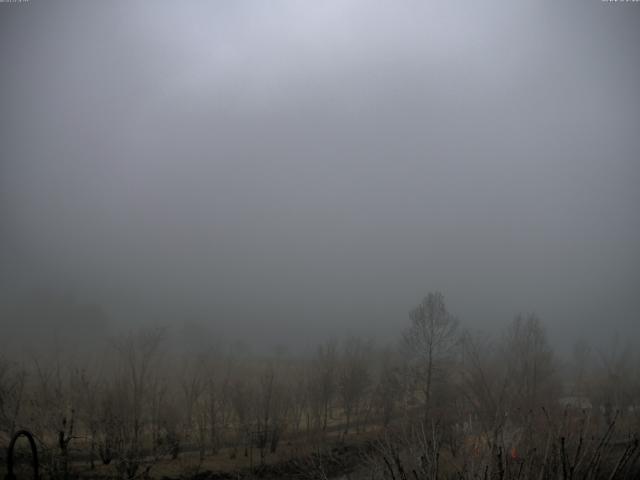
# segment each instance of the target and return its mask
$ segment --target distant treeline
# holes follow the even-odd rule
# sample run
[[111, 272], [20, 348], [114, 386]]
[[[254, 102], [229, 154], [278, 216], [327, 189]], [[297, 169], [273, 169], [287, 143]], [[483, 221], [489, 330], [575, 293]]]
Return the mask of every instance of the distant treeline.
[[[75, 476], [102, 476], [127, 479], [165, 475], [165, 465], [179, 464], [183, 476], [193, 475], [223, 458], [253, 467], [268, 464], [284, 448], [299, 459], [300, 473], [310, 478], [328, 478], [327, 461], [334, 446], [366, 442], [359, 468], [370, 478], [501, 478], [638, 478], [638, 433], [640, 429], [640, 355], [628, 348], [593, 348], [583, 343], [576, 344], [571, 363], [560, 364], [550, 347], [542, 321], [534, 315], [517, 316], [495, 337], [464, 331], [439, 293], [429, 293], [411, 312], [393, 347], [377, 348], [372, 342], [356, 337], [323, 342], [306, 355], [290, 355], [284, 350], [268, 355], [253, 355], [228, 348], [185, 351], [171, 347], [172, 338], [163, 328], [144, 328], [116, 337], [94, 327], [103, 340], [92, 352], [70, 353], [63, 348], [18, 359], [6, 355], [0, 359], [0, 446], [4, 446], [18, 429], [29, 429], [38, 441], [44, 477], [65, 479]], [[99, 311], [79, 308], [72, 315], [84, 312], [97, 326], [103, 320]]]

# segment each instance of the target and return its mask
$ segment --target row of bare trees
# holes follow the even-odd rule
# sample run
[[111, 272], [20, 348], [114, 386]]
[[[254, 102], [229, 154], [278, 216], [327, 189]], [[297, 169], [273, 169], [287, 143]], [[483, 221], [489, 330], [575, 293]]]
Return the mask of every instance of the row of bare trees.
[[147, 328], [110, 340], [104, 351], [89, 358], [67, 358], [63, 353], [18, 361], [0, 359], [0, 443], [5, 443], [18, 428], [28, 428], [36, 434], [42, 453], [44, 472], [51, 478], [67, 478], [85, 469], [108, 469], [114, 477], [130, 479], [149, 476], [155, 464], [195, 455], [199, 464], [209, 457], [250, 458], [255, 464], [264, 463], [279, 449], [284, 439], [290, 446], [311, 439], [328, 443], [383, 434], [389, 463], [418, 450], [425, 459], [460, 458], [481, 451], [486, 459], [508, 454], [517, 456], [543, 441], [534, 432], [549, 431], [548, 425], [572, 408], [589, 416], [589, 424], [604, 428], [616, 419], [617, 431], [630, 436], [640, 428], [640, 359], [627, 349], [592, 352], [586, 344], [577, 345], [572, 363], [561, 363], [551, 350], [543, 324], [535, 315], [518, 316], [495, 338], [466, 331], [448, 309], [441, 293], [430, 293], [409, 313], [409, 322], [396, 348], [379, 348], [361, 338], [325, 341], [310, 356], [223, 354], [217, 351], [179, 352], [171, 349], [171, 339], [165, 329]]

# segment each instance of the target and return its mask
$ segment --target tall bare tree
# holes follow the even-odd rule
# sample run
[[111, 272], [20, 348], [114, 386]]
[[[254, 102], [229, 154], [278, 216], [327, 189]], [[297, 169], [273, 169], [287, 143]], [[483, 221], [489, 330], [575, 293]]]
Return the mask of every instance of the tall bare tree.
[[504, 361], [508, 368], [509, 389], [513, 399], [515, 407], [530, 411], [541, 406], [553, 397], [552, 390], [557, 386], [555, 381], [556, 365], [553, 351], [548, 342], [545, 328], [539, 318], [533, 314], [526, 316], [518, 315], [508, 327], [504, 340]]
[[453, 357], [455, 346], [458, 340], [457, 334], [458, 322], [448, 311], [442, 293], [436, 292], [427, 295], [418, 306], [409, 313], [411, 325], [404, 333], [403, 337], [413, 370], [421, 385], [424, 398], [424, 415], [426, 420], [429, 415], [432, 401], [434, 380], [442, 373], [445, 366]]
[[[148, 453], [144, 451], [143, 440], [145, 422], [148, 418], [148, 407], [156, 392], [151, 388], [159, 383], [155, 381], [157, 374], [157, 362], [161, 343], [165, 333], [163, 329], [151, 328], [140, 330], [116, 340], [114, 345], [119, 357], [120, 367], [114, 384], [121, 397], [115, 399], [119, 407], [120, 431], [120, 448], [118, 452], [116, 465], [119, 475], [130, 479], [136, 476]], [[146, 462], [147, 470], [151, 468], [152, 463]]]

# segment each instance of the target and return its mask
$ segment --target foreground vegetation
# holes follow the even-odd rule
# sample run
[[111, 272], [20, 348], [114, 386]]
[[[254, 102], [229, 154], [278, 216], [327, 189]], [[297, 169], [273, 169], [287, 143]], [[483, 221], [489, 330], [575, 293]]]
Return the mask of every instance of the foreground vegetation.
[[360, 338], [323, 342], [312, 355], [293, 357], [282, 352], [264, 356], [210, 350], [179, 352], [171, 348], [171, 338], [165, 330], [153, 328], [110, 339], [106, 351], [72, 359], [59, 352], [49, 357], [0, 361], [0, 446], [6, 446], [16, 430], [25, 428], [33, 432], [39, 447], [41, 474], [48, 478], [241, 478], [262, 477], [408, 479], [589, 479], [640, 478], [640, 358], [624, 347], [593, 351], [585, 344], [577, 344], [571, 362], [559, 363], [548, 343], [543, 323], [535, 316], [517, 316], [496, 339], [464, 331], [447, 309], [442, 294], [432, 293], [413, 309], [397, 348], [380, 349]]

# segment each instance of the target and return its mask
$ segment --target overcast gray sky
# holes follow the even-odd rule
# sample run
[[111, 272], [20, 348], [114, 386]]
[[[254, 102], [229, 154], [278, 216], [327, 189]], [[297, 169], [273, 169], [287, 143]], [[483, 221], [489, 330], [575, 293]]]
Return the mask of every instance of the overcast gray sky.
[[[407, 321], [407, 313], [429, 290], [443, 291], [453, 312], [473, 328], [491, 328], [509, 321], [516, 312], [538, 312], [558, 341], [607, 338], [617, 331], [633, 342], [640, 339], [640, 5], [583, 1], [407, 1], [347, 0], [325, 1], [33, 1], [0, 5], [0, 287], [5, 304], [33, 291], [59, 291], [104, 306], [115, 323], [203, 321], [224, 338], [247, 336], [251, 343], [313, 342], [328, 335], [352, 332], [392, 340]], [[5, 314], [0, 320], [6, 327], [13, 320]]]

